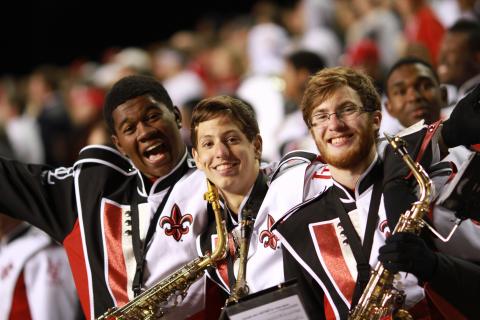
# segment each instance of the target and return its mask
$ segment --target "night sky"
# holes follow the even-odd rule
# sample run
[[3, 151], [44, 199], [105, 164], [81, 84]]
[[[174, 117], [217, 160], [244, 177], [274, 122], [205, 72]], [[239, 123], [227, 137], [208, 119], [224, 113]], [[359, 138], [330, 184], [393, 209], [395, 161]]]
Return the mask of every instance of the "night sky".
[[0, 23], [0, 74], [24, 74], [30, 72], [35, 66], [46, 63], [61, 65], [68, 65], [76, 58], [83, 57], [87, 59], [99, 60], [104, 50], [109, 47], [145, 46], [155, 41], [163, 40], [177, 30], [193, 28], [201, 16], [220, 13], [224, 19], [238, 13], [249, 13], [255, 0], [191, 1], [165, 1], [125, 0], [114, 3], [106, 3], [102, 0], [64, 1], [37, 1], [28, 3], [8, 1], [8, 8], [2, 8]]

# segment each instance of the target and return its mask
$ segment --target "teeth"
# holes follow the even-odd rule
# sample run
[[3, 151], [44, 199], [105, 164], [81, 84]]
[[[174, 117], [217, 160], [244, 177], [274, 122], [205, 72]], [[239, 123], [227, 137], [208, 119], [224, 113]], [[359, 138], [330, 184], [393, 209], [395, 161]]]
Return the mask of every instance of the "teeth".
[[149, 152], [158, 147], [162, 145], [162, 143], [158, 143], [160, 144], [154, 145], [146, 149], [146, 152]]
[[216, 170], [225, 170], [230, 168], [233, 167], [233, 164], [221, 164], [223, 165], [218, 165], [216, 168]]
[[332, 138], [331, 143], [334, 144], [340, 144], [347, 141], [349, 139], [346, 137], [339, 137], [335, 138]]

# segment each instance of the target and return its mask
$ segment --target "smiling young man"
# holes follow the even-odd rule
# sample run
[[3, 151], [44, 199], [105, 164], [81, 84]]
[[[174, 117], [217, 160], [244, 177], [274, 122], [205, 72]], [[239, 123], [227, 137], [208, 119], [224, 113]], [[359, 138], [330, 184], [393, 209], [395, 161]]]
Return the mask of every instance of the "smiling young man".
[[[266, 175], [260, 168], [262, 141], [253, 109], [241, 100], [226, 96], [220, 96], [202, 100], [195, 108], [192, 114], [191, 135], [193, 147], [192, 152], [198, 168], [203, 171], [208, 179], [218, 188], [227, 217], [226, 222], [229, 235], [229, 252], [224, 262], [215, 268], [208, 270], [211, 278], [229, 295], [236, 280], [237, 272], [234, 267], [235, 262], [238, 268], [238, 258], [242, 224], [251, 230], [247, 234], [249, 244], [257, 214], [268, 189]], [[212, 245], [216, 236], [215, 224], [211, 212], [209, 216], [210, 221], [208, 231], [200, 236], [199, 242], [201, 254], [212, 250]]]
[[[0, 203], [0, 211], [17, 218], [27, 221], [45, 231], [66, 248], [82, 306], [87, 318], [92, 319], [101, 315], [110, 307], [124, 305], [143, 289], [150, 286], [196, 257], [195, 239], [206, 223], [203, 195], [206, 185], [204, 177], [190, 165], [194, 162], [189, 157], [179, 131], [181, 120], [180, 113], [161, 84], [153, 78], [144, 76], [129, 76], [118, 81], [108, 93], [104, 107], [104, 117], [118, 151], [105, 146], [88, 146], [81, 151], [77, 162], [70, 168], [51, 168], [39, 165], [26, 165], [0, 158], [0, 186], [5, 192]], [[197, 313], [203, 308], [204, 299], [201, 280], [180, 305], [171, 310], [171, 317], [184, 318]]]
[[[393, 161], [399, 170], [389, 170], [377, 151], [381, 149], [376, 141], [381, 120], [380, 99], [370, 79], [364, 74], [349, 68], [337, 67], [322, 70], [312, 77], [307, 86], [302, 103], [303, 115], [333, 181], [321, 193], [286, 213], [272, 228], [282, 243], [285, 273], [285, 279], [295, 279], [299, 282], [304, 303], [310, 316], [317, 319], [346, 319], [351, 307], [356, 304], [370, 276], [370, 269], [377, 263], [378, 249], [392, 231], [398, 218], [388, 212], [393, 209], [385, 200], [385, 184], [396, 179], [402, 179], [408, 173], [399, 157], [394, 155]], [[440, 131], [430, 125], [411, 128], [409, 138], [414, 142], [426, 142], [420, 153], [413, 143], [412, 148], [416, 153], [411, 155], [417, 159], [429, 158], [427, 164], [434, 163], [439, 152], [433, 152], [434, 141], [441, 132], [444, 139], [452, 135], [452, 121]], [[416, 318], [429, 314], [424, 299], [424, 291], [417, 283], [417, 279], [410, 274], [403, 274], [398, 281], [407, 294], [406, 305]], [[410, 196], [411, 191], [407, 194], [397, 192], [396, 196], [405, 199], [411, 207]], [[475, 103], [468, 102], [461, 109], [476, 109]], [[472, 127], [470, 133], [477, 134], [478, 130]], [[429, 155], [422, 158], [422, 152]]]

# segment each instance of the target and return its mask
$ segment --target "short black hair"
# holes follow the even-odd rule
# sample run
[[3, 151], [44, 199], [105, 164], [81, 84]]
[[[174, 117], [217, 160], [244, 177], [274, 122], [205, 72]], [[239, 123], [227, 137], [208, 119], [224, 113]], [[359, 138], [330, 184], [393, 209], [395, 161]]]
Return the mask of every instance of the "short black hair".
[[293, 52], [286, 57], [286, 60], [292, 64], [296, 70], [304, 69], [308, 70], [310, 74], [314, 74], [326, 66], [325, 60], [319, 55], [313, 52], [306, 50], [299, 50]]
[[432, 74], [438, 83], [440, 83], [439, 77], [438, 76], [435, 70], [431, 64], [417, 57], [409, 56], [408, 57], [404, 57], [396, 61], [393, 65], [389, 70], [387, 74], [385, 82], [385, 87], [388, 94], [388, 88], [387, 84], [389, 79], [394, 71], [399, 68], [406, 65], [419, 64], [420, 64], [428, 68], [432, 73]]
[[463, 33], [467, 34], [469, 48], [471, 52], [476, 52], [480, 51], [480, 23], [472, 20], [460, 19], [451, 26], [447, 31], [454, 33]]
[[161, 83], [153, 77], [142, 75], [131, 75], [121, 79], [115, 83], [106, 96], [103, 111], [104, 119], [111, 134], [115, 134], [115, 131], [112, 114], [115, 109], [120, 105], [131, 99], [144, 95], [148, 95], [158, 102], [163, 104], [172, 111], [174, 111], [174, 107], [171, 98]]

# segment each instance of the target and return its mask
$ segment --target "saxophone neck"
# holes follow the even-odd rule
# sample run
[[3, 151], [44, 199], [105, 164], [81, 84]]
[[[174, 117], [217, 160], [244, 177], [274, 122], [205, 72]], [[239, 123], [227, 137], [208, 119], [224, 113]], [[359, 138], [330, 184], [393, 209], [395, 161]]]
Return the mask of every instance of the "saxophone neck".
[[404, 162], [409, 168], [414, 176], [419, 186], [420, 194], [418, 203], [421, 203], [425, 206], [429, 206], [432, 200], [433, 194], [432, 190], [433, 184], [430, 178], [425, 170], [420, 163], [416, 162], [410, 155], [406, 147], [406, 141], [398, 136], [391, 136], [385, 133], [385, 136], [389, 143], [396, 152], [400, 154]]
[[225, 258], [227, 253], [227, 234], [225, 221], [219, 199], [218, 189], [211, 181], [207, 179], [207, 191], [204, 196], [205, 200], [209, 202], [212, 207], [214, 213], [216, 226], [217, 237], [217, 243], [214, 250], [210, 256], [211, 260], [215, 262]]

